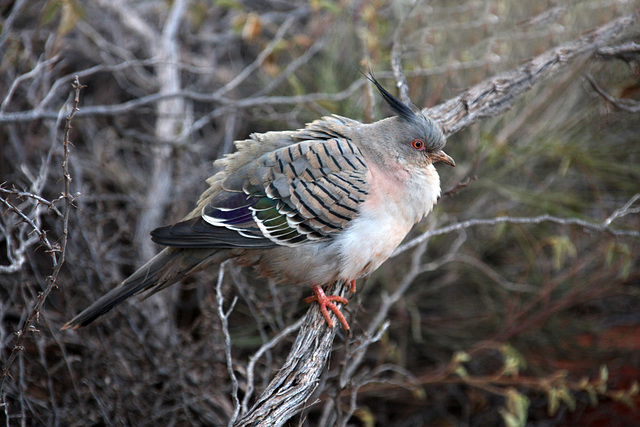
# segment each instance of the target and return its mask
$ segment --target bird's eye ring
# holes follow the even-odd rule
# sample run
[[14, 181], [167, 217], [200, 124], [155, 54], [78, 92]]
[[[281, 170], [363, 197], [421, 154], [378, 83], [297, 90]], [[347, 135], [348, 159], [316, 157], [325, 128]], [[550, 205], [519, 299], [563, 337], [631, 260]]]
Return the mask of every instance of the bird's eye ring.
[[421, 151], [425, 150], [425, 144], [423, 140], [416, 138], [411, 142], [411, 146], [415, 149]]

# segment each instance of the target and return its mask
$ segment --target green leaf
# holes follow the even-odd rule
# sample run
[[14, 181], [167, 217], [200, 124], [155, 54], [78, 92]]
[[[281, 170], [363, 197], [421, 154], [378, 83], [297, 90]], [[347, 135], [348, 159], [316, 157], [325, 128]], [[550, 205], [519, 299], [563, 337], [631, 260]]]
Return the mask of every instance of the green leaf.
[[608, 369], [606, 365], [602, 365], [600, 369], [600, 376], [597, 382], [597, 384], [595, 388], [598, 393], [602, 394], [606, 393], [607, 389], [608, 373]]
[[563, 385], [558, 389], [558, 393], [557, 394], [559, 399], [566, 404], [568, 408], [572, 411], [574, 411], [576, 407], [576, 404], [575, 399], [567, 387]]
[[566, 257], [577, 258], [577, 251], [575, 246], [567, 236], [555, 236], [548, 239], [549, 243], [553, 249], [554, 257], [554, 268], [558, 271], [564, 264]]
[[627, 279], [630, 273], [633, 262], [633, 257], [632, 252], [628, 245], [623, 243], [612, 242], [607, 246], [606, 259], [606, 265], [609, 267], [613, 266], [616, 262], [620, 262], [620, 278]]
[[559, 407], [559, 403], [560, 401], [557, 388], [553, 387], [547, 391], [548, 405], [548, 414], [549, 416], [553, 416], [555, 414]]
[[517, 375], [522, 369], [526, 369], [527, 363], [525, 357], [514, 347], [508, 344], [504, 344], [499, 348], [504, 358], [504, 365], [503, 367], [504, 375]]
[[376, 423], [376, 418], [372, 411], [367, 407], [360, 407], [354, 412], [354, 416], [361, 422], [363, 426], [368, 427], [375, 427]]
[[458, 364], [459, 363], [464, 363], [468, 362], [472, 359], [471, 358], [469, 354], [463, 351], [459, 351], [454, 354], [453, 359], [454, 363]]
[[64, 36], [75, 28], [75, 26], [82, 16], [83, 15], [81, 7], [73, 0], [63, 0], [62, 5], [62, 13], [60, 21], [57, 32], [59, 36]]
[[499, 411], [507, 427], [525, 427], [528, 416], [529, 400], [525, 395], [519, 393], [515, 388], [509, 388], [506, 392], [506, 396], [507, 400], [506, 404], [506, 408], [500, 408]]
[[497, 241], [501, 239], [505, 235], [507, 228], [507, 224], [505, 223], [499, 223], [494, 226], [493, 237], [494, 241]]
[[466, 378], [469, 376], [467, 371], [466, 370], [462, 365], [459, 365], [455, 368], [454, 373], [457, 375], [462, 378]]
[[214, 0], [214, 5], [215, 5], [220, 8], [225, 9], [230, 9], [243, 10], [244, 8], [241, 1], [239, 0]]
[[46, 3], [42, 12], [41, 18], [43, 24], [47, 24], [51, 22], [55, 19], [62, 7], [63, 3], [61, 0], [53, 0]]

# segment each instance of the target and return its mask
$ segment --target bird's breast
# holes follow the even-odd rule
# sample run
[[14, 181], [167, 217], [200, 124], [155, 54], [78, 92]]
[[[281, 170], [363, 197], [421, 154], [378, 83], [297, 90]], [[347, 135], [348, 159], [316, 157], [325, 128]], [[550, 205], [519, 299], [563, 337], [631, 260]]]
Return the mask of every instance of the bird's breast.
[[349, 226], [344, 233], [336, 239], [341, 259], [340, 278], [346, 280], [353, 279], [370, 274], [375, 270], [386, 260], [405, 237], [413, 225], [411, 221], [395, 216], [389, 211], [380, 211], [376, 208], [370, 210], [365, 204], [361, 213]]
[[336, 238], [342, 262], [341, 279], [352, 279], [370, 274], [383, 263], [403, 240], [414, 225], [430, 212], [440, 193], [439, 177], [434, 167], [431, 165], [423, 170], [408, 174], [405, 170], [386, 171], [370, 166], [370, 195], [362, 205], [359, 214], [342, 234]]

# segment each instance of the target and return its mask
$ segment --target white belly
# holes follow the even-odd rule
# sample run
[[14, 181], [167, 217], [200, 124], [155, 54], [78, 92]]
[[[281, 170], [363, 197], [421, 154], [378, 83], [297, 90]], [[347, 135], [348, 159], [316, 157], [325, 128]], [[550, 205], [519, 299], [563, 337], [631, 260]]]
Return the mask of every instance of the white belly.
[[402, 241], [416, 222], [422, 219], [432, 208], [440, 193], [439, 178], [434, 166], [430, 165], [423, 170], [410, 175], [400, 172], [392, 173], [384, 172], [378, 168], [370, 167], [371, 195], [362, 206], [360, 214], [335, 241], [340, 255], [340, 279], [350, 280], [369, 274], [379, 267]]
[[392, 212], [386, 211], [373, 213], [364, 211], [362, 215], [355, 219], [349, 227], [335, 242], [338, 246], [341, 260], [340, 279], [349, 280], [370, 274], [382, 264], [402, 241], [413, 226], [413, 222], [404, 221], [396, 216]]

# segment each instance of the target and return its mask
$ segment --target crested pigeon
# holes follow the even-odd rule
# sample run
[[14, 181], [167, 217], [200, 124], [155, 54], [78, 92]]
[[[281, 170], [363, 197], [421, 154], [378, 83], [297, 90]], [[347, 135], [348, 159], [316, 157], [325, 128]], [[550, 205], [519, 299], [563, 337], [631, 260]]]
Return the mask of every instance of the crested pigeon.
[[321, 286], [340, 281], [351, 284], [351, 292], [355, 292], [355, 280], [373, 272], [388, 258], [414, 225], [430, 212], [440, 195], [440, 180], [433, 163], [443, 162], [455, 167], [453, 159], [444, 152], [445, 136], [437, 124], [394, 97], [370, 75], [369, 78], [396, 115], [370, 124], [335, 115], [317, 120], [296, 131], [276, 131], [251, 135], [249, 139], [234, 142], [238, 151], [217, 161], [220, 171], [207, 180], [209, 186], [201, 196], [196, 208], [180, 222], [153, 230], [151, 240], [166, 247], [128, 278], [64, 325], [63, 329], [85, 326], [133, 295], [146, 291], [150, 295], [193, 273], [232, 258], [279, 283], [312, 286], [314, 294], [306, 302], [318, 302], [329, 327], [334, 327], [328, 311], [332, 311], [346, 330], [350, 327], [334, 302], [347, 303], [344, 297], [325, 294]]

